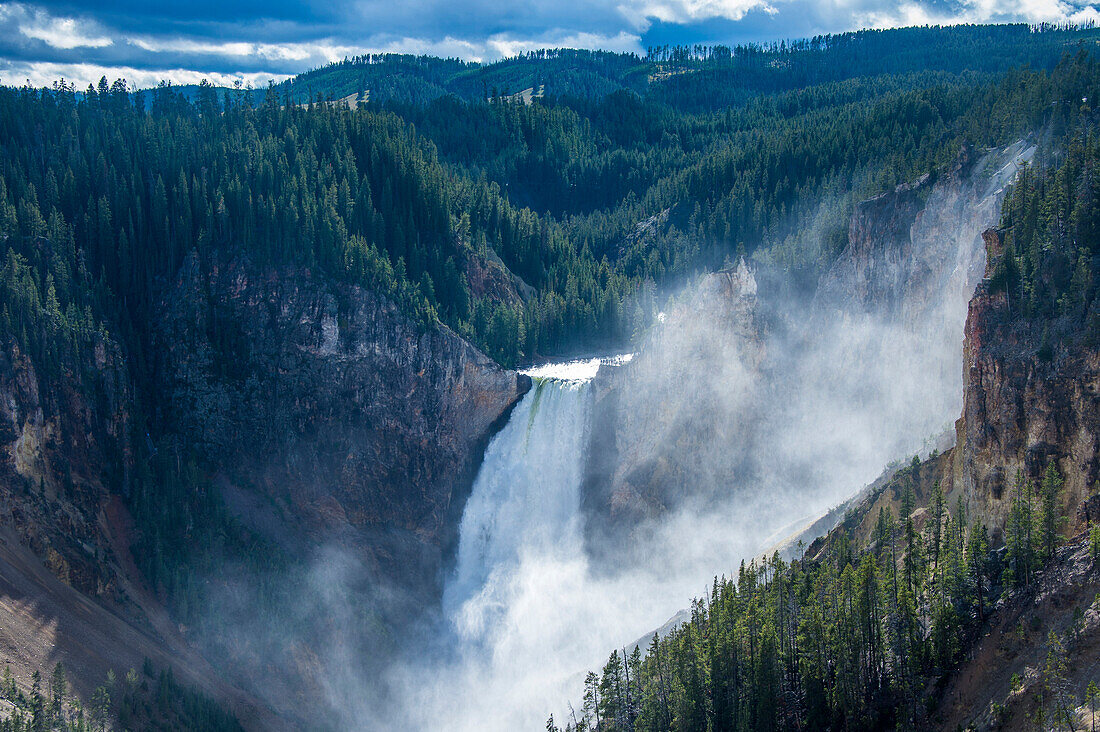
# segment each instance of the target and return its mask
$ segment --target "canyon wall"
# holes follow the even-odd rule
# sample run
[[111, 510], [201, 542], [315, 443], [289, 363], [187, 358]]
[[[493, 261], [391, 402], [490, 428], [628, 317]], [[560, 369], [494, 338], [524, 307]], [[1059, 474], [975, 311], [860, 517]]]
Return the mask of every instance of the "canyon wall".
[[[192, 255], [163, 289], [148, 326], [147, 361], [128, 354], [106, 333], [57, 362], [38, 362], [7, 341], [0, 350], [0, 523], [58, 579], [79, 592], [58, 589], [49, 601], [57, 628], [76, 628], [101, 607], [123, 619], [135, 640], [92, 652], [71, 633], [58, 633], [50, 656], [73, 664], [73, 683], [86, 694], [104, 681], [108, 667], [124, 674], [135, 652], [151, 656], [235, 707], [265, 705], [291, 718], [307, 693], [323, 699], [323, 665], [308, 661], [328, 652], [308, 644], [345, 621], [314, 592], [307, 622], [300, 607], [283, 608], [284, 619], [302, 619], [300, 637], [280, 626], [297, 660], [274, 674], [268, 639], [228, 630], [236, 614], [205, 618], [209, 627], [226, 629], [213, 644], [173, 621], [129, 554], [139, 530], [126, 510], [136, 468], [157, 454], [195, 460], [239, 526], [302, 565], [282, 582], [318, 581], [313, 568], [335, 554], [354, 570], [342, 608], [360, 598], [374, 636], [384, 638], [437, 602], [443, 564], [486, 443], [531, 383], [527, 377], [501, 368], [444, 325], [414, 323], [383, 297], [303, 269], [263, 269], [238, 256], [202, 264]], [[257, 592], [274, 577], [244, 577], [232, 564], [208, 577], [198, 576], [221, 612], [231, 605], [247, 629], [260, 610]], [[188, 646], [202, 647], [225, 677], [245, 690], [203, 682], [211, 670]], [[20, 648], [26, 642], [4, 636], [20, 624], [0, 621], [0, 643]], [[10, 582], [41, 583], [33, 574], [10, 568]], [[16, 661], [12, 667], [22, 684], [36, 668]], [[16, 609], [0, 602], [0, 618]]]
[[288, 535], [310, 542], [338, 536], [390, 566], [390, 574], [434, 577], [434, 572], [410, 572], [403, 566], [423, 548], [438, 565], [440, 549], [450, 542], [491, 429], [530, 386], [527, 377], [502, 369], [443, 325], [419, 325], [402, 316], [393, 304], [362, 288], [333, 285], [307, 271], [262, 271], [237, 258], [201, 270], [193, 257], [186, 262], [161, 305], [165, 314], [156, 330], [157, 379], [164, 430], [194, 440], [209, 464], [216, 467], [231, 508], [254, 530], [280, 542]]
[[1074, 327], [1040, 327], [1014, 313], [1008, 294], [993, 287], [989, 277], [1003, 253], [1002, 233], [989, 229], [984, 237], [988, 253], [986, 274], [969, 305], [964, 352], [964, 409], [956, 425], [957, 444], [952, 472], [953, 486], [962, 493], [973, 511], [995, 530], [1003, 527], [1011, 504], [1010, 495], [1018, 476], [1037, 483], [1049, 462], [1054, 460], [1066, 483], [1062, 495], [1063, 508], [1076, 518], [1065, 530], [1071, 534], [1099, 515], [1086, 516], [1086, 500], [1097, 492], [1100, 475], [1100, 350]]

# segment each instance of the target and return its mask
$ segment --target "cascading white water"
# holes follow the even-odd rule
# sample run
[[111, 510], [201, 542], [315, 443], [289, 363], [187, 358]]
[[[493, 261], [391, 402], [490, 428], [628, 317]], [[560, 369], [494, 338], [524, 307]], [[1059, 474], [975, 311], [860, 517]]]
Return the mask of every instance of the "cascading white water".
[[600, 365], [598, 360], [544, 367], [530, 372], [535, 383], [516, 407], [504, 428], [491, 441], [462, 517], [455, 573], [444, 589], [444, 608], [461, 639], [478, 642], [506, 610], [511, 582], [524, 557], [566, 560], [581, 554], [580, 489], [590, 410], [589, 382]]
[[[676, 475], [678, 451], [687, 451], [704, 469], [688, 474], [702, 479], [682, 485], [682, 505], [646, 523], [621, 544], [608, 547], [611, 563], [595, 564], [585, 551], [581, 513], [581, 487], [598, 360], [552, 365], [527, 372], [536, 382], [489, 445], [462, 517], [456, 565], [444, 588], [445, 627], [435, 647], [393, 670], [388, 684], [401, 691], [402, 707], [369, 728], [493, 732], [541, 728], [551, 712], [559, 724], [572, 721], [586, 670], [599, 671], [613, 647], [623, 652], [708, 588], [715, 574], [735, 572], [739, 560], [755, 555], [801, 526], [792, 522], [818, 513], [874, 478], [888, 460], [913, 454], [927, 436], [958, 415], [962, 329], [969, 293], [982, 267], [981, 229], [997, 219], [1000, 191], [1015, 169], [1007, 163], [972, 185], [948, 181], [934, 190], [899, 256], [914, 258], [897, 307], [884, 313], [882, 303], [848, 303], [811, 312], [792, 348], [780, 333], [761, 336], [760, 350], [741, 351], [722, 317], [693, 314], [663, 321], [660, 341], [653, 342], [617, 386], [618, 407], [631, 428], [616, 435], [620, 461], [640, 465], [653, 456], [653, 471]], [[676, 415], [706, 411], [717, 418], [701, 422], [712, 431], [685, 432]], [[612, 500], [640, 503], [629, 478]], [[1015, 161], [1030, 153], [1018, 145], [1001, 155]], [[773, 367], [760, 369], [752, 359], [766, 356]]]
[[630, 596], [628, 592], [593, 583], [583, 544], [581, 510], [581, 483], [587, 448], [592, 399], [591, 381], [602, 364], [628, 362], [630, 355], [543, 366], [526, 372], [535, 381], [531, 390], [516, 406], [504, 428], [491, 440], [461, 519], [456, 565], [444, 588], [443, 609], [451, 636], [447, 661], [423, 659], [427, 664], [395, 668], [392, 683], [403, 689], [406, 697], [399, 724], [385, 729], [511, 730], [540, 728], [550, 710], [559, 711], [581, 680], [578, 673], [602, 661], [605, 643], [625, 617], [635, 622], [633, 602], [613, 610], [593, 599]]

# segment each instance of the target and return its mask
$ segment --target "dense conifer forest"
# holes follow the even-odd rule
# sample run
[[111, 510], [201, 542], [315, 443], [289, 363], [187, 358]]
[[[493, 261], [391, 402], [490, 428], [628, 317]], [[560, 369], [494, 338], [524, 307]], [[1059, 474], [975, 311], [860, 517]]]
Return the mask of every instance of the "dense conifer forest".
[[[961, 500], [949, 507], [937, 482], [918, 530], [912, 484], [920, 465], [916, 459], [893, 479], [903, 493], [898, 512], [882, 507], [869, 537], [859, 538], [851, 521], [829, 535], [828, 543], [787, 563], [777, 555], [742, 565], [737, 577], [716, 578], [711, 593], [692, 602], [690, 620], [664, 637], [655, 635], [647, 649], [613, 651], [601, 673], [590, 672], [584, 682], [582, 707], [569, 720], [548, 720], [547, 730], [689, 730], [906, 729], [938, 727], [931, 689], [955, 669], [978, 637], [996, 600], [1034, 581], [1034, 574], [1053, 558], [1064, 520], [1058, 508], [1062, 479], [1051, 465], [1038, 485], [1020, 478], [1014, 487], [1005, 551], [993, 553], [985, 524], [969, 520]], [[1042, 688], [1048, 692], [1038, 707], [1037, 729], [1071, 729], [1070, 711], [1087, 700], [1074, 697], [1064, 682], [1065, 640], [1052, 632], [1047, 639], [1048, 664], [1042, 671]], [[1094, 529], [1094, 561], [1100, 560], [1100, 531]]]
[[0, 720], [0, 729], [4, 732], [38, 732], [46, 730], [59, 730], [63, 732], [103, 732], [114, 729], [170, 730], [191, 730], [195, 732], [238, 732], [242, 729], [238, 721], [209, 698], [177, 682], [171, 669], [158, 671], [147, 658], [141, 670], [130, 669], [121, 677], [112, 670], [85, 704], [72, 693], [63, 663], [57, 662], [47, 678], [39, 671], [34, 671], [30, 694], [19, 691], [9, 666], [5, 668], [0, 685], [0, 699], [10, 705], [5, 718]]

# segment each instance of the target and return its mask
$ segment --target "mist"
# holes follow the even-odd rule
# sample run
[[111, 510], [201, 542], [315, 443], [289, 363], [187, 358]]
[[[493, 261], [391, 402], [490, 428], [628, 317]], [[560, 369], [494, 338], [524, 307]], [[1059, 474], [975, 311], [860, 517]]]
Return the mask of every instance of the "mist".
[[[456, 552], [443, 577], [440, 606], [413, 609], [399, 591], [383, 586], [361, 561], [335, 550], [318, 551], [303, 579], [292, 619], [259, 643], [238, 625], [242, 644], [278, 649], [277, 658], [318, 666], [318, 687], [297, 692], [325, 698], [331, 711], [321, 724], [344, 730], [541, 730], [551, 713], [560, 725], [580, 718], [584, 674], [601, 670], [612, 649], [629, 652], [709, 588], [714, 576], [735, 574], [740, 563], [769, 551], [878, 477], [888, 465], [950, 445], [961, 404], [963, 331], [969, 299], [985, 265], [980, 232], [997, 221], [1003, 189], [1032, 150], [1019, 144], [968, 163], [948, 175], [861, 205], [850, 228], [849, 244], [809, 298], [790, 295], [796, 289], [764, 261], [747, 261], [704, 277], [680, 295], [627, 359], [593, 360], [532, 370], [535, 384], [490, 443], [463, 513]], [[399, 637], [377, 631], [394, 611], [418, 617]], [[248, 610], [247, 594], [233, 600], [237, 617]]]

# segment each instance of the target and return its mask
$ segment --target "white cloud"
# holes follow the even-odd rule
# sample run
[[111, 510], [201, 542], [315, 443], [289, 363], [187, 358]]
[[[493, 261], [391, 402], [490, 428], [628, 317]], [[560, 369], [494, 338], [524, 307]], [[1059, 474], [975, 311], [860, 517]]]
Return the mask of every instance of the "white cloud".
[[1076, 24], [1082, 25], [1087, 24], [1100, 24], [1100, 13], [1095, 6], [1087, 6], [1075, 12], [1070, 17], [1070, 21]]
[[133, 36], [126, 39], [130, 43], [145, 51], [153, 53], [167, 53], [205, 55], [225, 57], [251, 57], [277, 61], [307, 61], [325, 63], [364, 52], [364, 48], [341, 44], [331, 39], [326, 39], [310, 42], [282, 43], [255, 43], [244, 41], [223, 41], [197, 40], [186, 38], [162, 38], [146, 36]]
[[34, 62], [24, 64], [0, 62], [0, 83], [7, 85], [21, 85], [28, 82], [35, 87], [49, 86], [61, 78], [74, 83], [79, 90], [96, 83], [104, 75], [110, 82], [121, 77], [141, 89], [155, 86], [162, 80], [169, 80], [175, 84], [196, 84], [205, 79], [216, 85], [228, 87], [239, 81], [243, 84], [258, 87], [266, 86], [269, 80], [282, 81], [291, 75], [262, 72], [239, 74], [206, 71], [178, 68], [152, 69], [138, 69], [126, 66], [115, 66], [79, 63], [70, 64], [66, 63]]
[[94, 23], [73, 18], [52, 16], [44, 10], [36, 9], [32, 11], [25, 6], [16, 4], [2, 6], [4, 19], [16, 16], [21, 16], [18, 26], [19, 32], [26, 37], [39, 40], [54, 48], [67, 50], [77, 48], [100, 48], [112, 45], [113, 41], [109, 36], [99, 34]]
[[[843, 28], [853, 29], [865, 27], [882, 28], [927, 25], [949, 25], [967, 23], [1014, 22], [1039, 23], [1081, 23], [1100, 21], [1100, 15], [1095, 6], [1075, 4], [1061, 0], [963, 0], [961, 7], [949, 13], [938, 12], [928, 4], [910, 0], [891, 4], [845, 0], [834, 0], [830, 3], [821, 3], [815, 6], [815, 10], [821, 18], [839, 20]], [[785, 3], [787, 12], [799, 1], [778, 0]]]
[[464, 39], [448, 36], [438, 40], [418, 37], [377, 37], [369, 40], [369, 45], [361, 48], [331, 47], [328, 52], [332, 55], [325, 61], [333, 61], [352, 56], [370, 53], [400, 53], [425, 54], [440, 57], [455, 57], [477, 62], [489, 62], [539, 49], [556, 48], [598, 49], [622, 52], [643, 53], [643, 49], [640, 36], [626, 31], [613, 35], [585, 32], [574, 32], [558, 29], [533, 37], [525, 37], [504, 33], [495, 34], [483, 39]]
[[595, 33], [581, 32], [558, 35], [553, 34], [533, 39], [517, 39], [502, 35], [493, 36], [485, 42], [483, 55], [487, 60], [515, 56], [521, 53], [548, 48], [598, 49], [626, 53], [643, 53], [640, 35], [622, 31], [613, 37]]
[[631, 0], [618, 6], [619, 11], [629, 20], [641, 19], [675, 23], [688, 23], [714, 19], [741, 20], [745, 14], [753, 10], [762, 10], [769, 13], [777, 12], [775, 7], [765, 0]]

